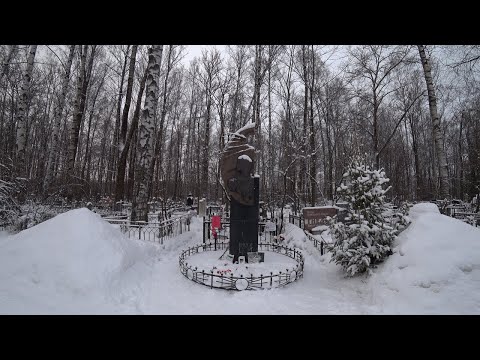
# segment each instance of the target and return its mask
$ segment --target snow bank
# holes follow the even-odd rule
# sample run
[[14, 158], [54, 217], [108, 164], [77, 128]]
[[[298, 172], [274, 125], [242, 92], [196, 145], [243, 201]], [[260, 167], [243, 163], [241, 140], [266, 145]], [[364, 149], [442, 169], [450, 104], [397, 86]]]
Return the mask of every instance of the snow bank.
[[0, 313], [25, 313], [25, 309], [31, 313], [81, 313], [83, 307], [85, 312], [111, 313], [113, 309], [101, 306], [108, 294], [113, 280], [132, 266], [141, 255], [142, 244], [123, 237], [121, 233], [95, 213], [85, 208], [69, 211], [15, 235], [0, 240]]
[[425, 213], [440, 214], [440, 212], [437, 205], [432, 203], [426, 203], [419, 203], [414, 205], [409, 211], [410, 218], [412, 216], [418, 216]]
[[440, 214], [435, 204], [423, 203], [412, 206], [410, 213], [413, 222], [398, 238], [393, 255], [382, 265], [378, 269], [370, 282], [371, 289], [378, 296], [385, 307], [383, 311], [389, 313], [414, 313], [465, 314], [480, 313], [480, 229], [460, 221]]
[[313, 241], [309, 240], [303, 230], [295, 225], [288, 223], [285, 226], [285, 233], [283, 234], [284, 240], [282, 244], [290, 247], [294, 247], [302, 251], [303, 254], [310, 256], [317, 260], [320, 260], [320, 251], [314, 246]]

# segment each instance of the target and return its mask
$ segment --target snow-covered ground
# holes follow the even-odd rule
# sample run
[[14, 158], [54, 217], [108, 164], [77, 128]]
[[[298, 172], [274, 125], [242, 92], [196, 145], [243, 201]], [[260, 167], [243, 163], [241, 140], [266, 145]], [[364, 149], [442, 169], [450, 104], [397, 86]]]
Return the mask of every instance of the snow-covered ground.
[[339, 266], [329, 262], [329, 254], [322, 256], [297, 226], [288, 224], [285, 233], [287, 243], [301, 249], [305, 256], [304, 277], [286, 287], [268, 290], [235, 292], [205, 287], [188, 280], [179, 271], [179, 255], [182, 249], [202, 242], [202, 218], [194, 218], [191, 227], [192, 231], [166, 241], [162, 246], [126, 238], [118, 230], [87, 209], [72, 210], [13, 236], [0, 235], [0, 314], [480, 314], [480, 229], [440, 214], [434, 204], [417, 204], [410, 211], [412, 223], [399, 237], [394, 253], [369, 276], [346, 277]]

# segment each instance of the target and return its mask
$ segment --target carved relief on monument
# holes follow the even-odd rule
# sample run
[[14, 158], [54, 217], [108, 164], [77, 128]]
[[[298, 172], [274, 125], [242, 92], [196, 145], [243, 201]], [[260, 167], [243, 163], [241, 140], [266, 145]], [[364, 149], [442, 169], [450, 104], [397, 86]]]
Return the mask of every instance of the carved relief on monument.
[[254, 133], [254, 124], [250, 123], [231, 135], [231, 138], [224, 148], [220, 162], [221, 174], [223, 182], [230, 197], [242, 204], [252, 206], [254, 205], [254, 198], [253, 194], [254, 190], [253, 176], [255, 156], [255, 148], [247, 143], [247, 136]]

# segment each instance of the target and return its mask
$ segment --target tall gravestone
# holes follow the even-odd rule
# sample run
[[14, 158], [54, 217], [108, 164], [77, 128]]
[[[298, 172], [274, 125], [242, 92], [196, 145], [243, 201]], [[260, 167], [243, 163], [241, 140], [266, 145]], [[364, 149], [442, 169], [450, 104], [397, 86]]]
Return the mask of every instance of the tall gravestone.
[[220, 164], [223, 183], [230, 198], [230, 236], [229, 251], [233, 258], [234, 263], [238, 261], [239, 256], [244, 256], [248, 263], [248, 252], [258, 252], [258, 228], [259, 206], [259, 177], [254, 177], [255, 148], [247, 143], [247, 136], [254, 133], [254, 124], [250, 123], [233, 134], [223, 150]]
[[204, 199], [199, 200], [198, 211], [198, 215], [201, 216], [206, 216], [206, 199], [202, 198]]

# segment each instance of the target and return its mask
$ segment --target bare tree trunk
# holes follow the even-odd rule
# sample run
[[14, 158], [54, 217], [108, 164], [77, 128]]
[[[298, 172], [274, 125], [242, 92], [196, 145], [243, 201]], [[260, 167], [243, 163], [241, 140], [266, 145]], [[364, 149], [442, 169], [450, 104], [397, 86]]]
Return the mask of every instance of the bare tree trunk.
[[[154, 144], [154, 154], [149, 171], [151, 180], [155, 172], [155, 167], [158, 157], [158, 161], [157, 168], [160, 173], [163, 162], [162, 157], [163, 159], [162, 147], [164, 135], [164, 125], [167, 112], [167, 103], [169, 95], [169, 92], [167, 92], [168, 82], [169, 77], [172, 66], [172, 45], [169, 45], [167, 56], [167, 65], [164, 82], [163, 96], [162, 107], [160, 115], [160, 122], [157, 135]], [[148, 193], [153, 195], [153, 180], [149, 185]]]
[[[75, 167], [80, 128], [85, 108], [87, 89], [92, 70], [95, 53], [96, 45], [92, 45], [87, 69], [86, 66], [86, 61], [88, 49], [88, 45], [84, 45], [84, 47], [80, 54], [81, 58], [80, 71], [77, 89], [77, 95], [75, 101], [75, 109], [69, 133], [70, 133], [68, 151], [68, 178], [74, 176], [75, 172]], [[67, 196], [71, 199], [73, 195], [73, 189], [70, 189]]]
[[462, 154], [463, 150], [462, 145], [462, 135], [464, 119], [464, 115], [462, 111], [460, 120], [459, 137], [458, 145], [459, 161], [459, 168], [458, 183], [458, 187], [457, 187], [459, 195], [458, 199], [463, 199], [463, 172], [464, 174], [463, 165], [463, 159]]
[[124, 108], [123, 109], [121, 124], [120, 137], [120, 152], [122, 152], [125, 145], [126, 138], [127, 134], [128, 120], [128, 116], [130, 108], [132, 93], [134, 74], [136, 58], [137, 50], [139, 45], [132, 45], [131, 55], [130, 59], [128, 80], [127, 81], [127, 89]]
[[[135, 110], [133, 117], [131, 126], [126, 139], [125, 144], [122, 149], [118, 163], [116, 182], [115, 197], [115, 201], [119, 201], [123, 199], [125, 190], [124, 187], [125, 182], [126, 162], [127, 158], [134, 135], [138, 127], [138, 122], [140, 113], [141, 103], [142, 98], [144, 91], [146, 79], [148, 72], [146, 70], [141, 80], [139, 93], [137, 99]], [[133, 166], [133, 163], [130, 164]]]
[[415, 188], [414, 195], [413, 199], [416, 200], [420, 195], [422, 191], [423, 186], [422, 185], [420, 170], [419, 154], [418, 147], [418, 137], [416, 127], [414, 124], [414, 120], [413, 115], [409, 116], [409, 120], [412, 137], [412, 149], [414, 157], [415, 183]]
[[307, 202], [306, 186], [307, 164], [308, 142], [308, 138], [307, 134], [308, 128], [308, 88], [309, 90], [308, 81], [308, 73], [307, 64], [306, 49], [306, 45], [302, 45], [302, 65], [303, 73], [304, 91], [303, 122], [301, 148], [301, 156], [299, 178], [299, 183], [301, 198], [305, 206]]
[[[101, 150], [100, 155], [99, 174], [98, 181], [101, 188], [100, 192], [103, 197], [105, 186], [106, 180], [108, 180], [108, 171], [105, 175], [105, 182], [103, 175], [105, 171], [104, 165], [106, 157], [107, 149], [107, 138], [104, 136], [101, 141], [101, 147], [100, 145]], [[108, 117], [104, 122], [102, 131], [104, 134], [108, 132], [110, 127], [110, 121], [116, 104], [112, 104]], [[108, 170], [108, 165], [107, 168]]]
[[173, 199], [177, 199], [178, 195], [181, 191], [182, 187], [182, 180], [180, 176], [180, 165], [182, 161], [182, 157], [181, 148], [183, 144], [183, 132], [180, 128], [177, 132], [177, 143], [176, 156], [178, 160], [178, 161], [175, 162], [175, 178], [174, 182]]
[[137, 150], [138, 130], [138, 124], [136, 128], [133, 132], [133, 135], [130, 143], [129, 160], [128, 165], [129, 163], [126, 191], [126, 198], [133, 201], [135, 174], [135, 162]]
[[75, 49], [75, 45], [71, 45], [70, 47], [68, 59], [63, 80], [62, 89], [61, 93], [58, 99], [57, 105], [54, 112], [54, 121], [53, 127], [52, 142], [47, 162], [46, 173], [43, 186], [43, 191], [46, 196], [48, 187], [51, 183], [53, 173], [54, 159], [55, 154], [58, 152], [59, 134], [61, 123], [61, 118], [63, 110], [65, 105], [65, 101], [68, 90], [69, 85], [71, 68], [73, 61]]
[[92, 103], [91, 109], [89, 115], [87, 130], [86, 142], [85, 155], [83, 164], [80, 177], [84, 180], [85, 169], [86, 171], [87, 161], [89, 156], [90, 146], [90, 137], [92, 121], [95, 109], [95, 105], [97, 101], [98, 96], [103, 86], [104, 81], [107, 73], [107, 68], [105, 68], [105, 71], [99, 85], [98, 86], [93, 98]]
[[198, 202], [201, 198], [200, 179], [200, 156], [201, 150], [200, 127], [200, 122], [197, 115], [197, 107], [195, 107], [195, 112], [194, 121], [196, 122], [196, 126], [197, 130], [195, 136], [195, 153], [196, 155], [194, 163], [195, 165], [195, 191]]
[[[262, 80], [261, 74], [262, 68], [262, 58], [263, 46], [259, 44], [258, 49], [258, 68], [256, 90], [256, 96], [255, 109], [254, 109], [256, 113], [255, 118], [255, 124], [257, 132], [257, 144], [258, 148], [257, 150], [261, 155], [263, 152], [263, 143], [261, 125], [260, 111], [261, 105], [260, 100]], [[263, 156], [259, 156], [256, 162], [257, 166], [256, 174], [261, 174], [263, 166], [260, 166], [260, 162]]]
[[272, 136], [272, 106], [271, 95], [272, 91], [271, 80], [272, 76], [271, 72], [271, 68], [269, 68], [268, 73], [268, 125], [268, 152], [269, 170], [267, 183], [269, 187], [270, 192], [269, 201], [270, 202], [269, 206], [271, 210], [272, 220], [274, 216], [274, 202], [275, 204], [274, 197], [274, 188], [273, 184], [274, 178], [274, 162], [273, 153], [274, 155]]
[[[87, 162], [87, 167], [86, 171], [85, 180], [87, 183], [90, 181], [91, 173], [92, 153], [91, 149], [88, 153]], [[95, 138], [95, 134], [97, 129], [98, 124], [98, 120], [94, 125], [90, 142], [89, 148], [92, 149], [93, 145], [93, 142]]]
[[379, 169], [380, 166], [379, 161], [379, 153], [378, 149], [379, 145], [378, 128], [378, 107], [379, 107], [376, 89], [374, 86], [373, 91], [373, 144], [374, 148], [375, 164], [375, 169]]
[[433, 80], [431, 72], [431, 64], [425, 53], [425, 47], [422, 45], [418, 45], [418, 48], [424, 72], [427, 87], [429, 103], [430, 113], [432, 121], [435, 149], [437, 155], [439, 166], [439, 173], [440, 183], [439, 194], [442, 199], [450, 198], [448, 179], [448, 170], [445, 150], [444, 149], [444, 144], [443, 135], [441, 130], [440, 121], [437, 109], [437, 100], [433, 83]]
[[146, 81], [146, 95], [141, 120], [139, 126], [139, 150], [137, 158], [138, 189], [138, 194], [134, 194], [132, 206], [132, 212], [131, 216], [132, 220], [139, 220], [148, 221], [148, 195], [149, 171], [153, 156], [154, 113], [155, 104], [157, 100], [158, 96], [160, 69], [163, 49], [163, 45], [153, 45], [149, 50], [148, 73]]
[[205, 129], [203, 147], [203, 156], [202, 177], [202, 181], [204, 185], [202, 191], [203, 189], [203, 194], [208, 200], [208, 191], [209, 179], [208, 174], [209, 174], [208, 170], [209, 164], [209, 151], [210, 129], [211, 102], [211, 94], [207, 90], [207, 99], [205, 121]]
[[79, 135], [80, 125], [83, 113], [83, 108], [82, 106], [85, 102], [86, 95], [83, 91], [86, 75], [86, 59], [88, 47], [89, 46], [85, 45], [79, 47], [80, 55], [80, 64], [77, 86], [76, 97], [74, 103], [74, 112], [72, 122], [69, 131], [68, 160], [68, 174], [72, 177], [74, 168]]
[[311, 161], [310, 168], [311, 197], [310, 204], [311, 202], [311, 206], [315, 206], [316, 198], [316, 159], [315, 132], [314, 121], [313, 98], [313, 92], [315, 84], [315, 55], [314, 50], [312, 45], [311, 53], [312, 65], [312, 69], [310, 89], [310, 132], [309, 136], [310, 144], [310, 157]]
[[2, 71], [0, 74], [0, 81], [5, 76], [7, 76], [8, 78], [9, 66], [17, 51], [18, 47], [18, 45], [11, 45], [10, 50], [4, 63], [2, 67]]
[[[255, 45], [254, 84], [253, 104], [252, 117], [252, 122], [255, 123], [255, 135], [256, 139], [255, 143], [256, 151], [261, 154], [262, 144], [260, 110], [261, 73], [261, 69], [262, 65], [261, 61], [262, 55], [262, 45]], [[256, 174], [261, 174], [260, 156], [257, 156], [257, 160], [254, 165], [255, 169], [254, 170]]]
[[117, 166], [117, 161], [121, 150], [120, 147], [121, 116], [121, 108], [122, 100], [124, 95], [123, 88], [128, 61], [128, 54], [130, 47], [128, 44], [126, 49], [121, 73], [117, 103], [116, 117], [113, 138], [113, 142], [110, 147], [109, 154], [108, 166], [107, 175], [106, 181], [108, 185], [108, 194], [110, 195], [113, 190], [113, 182], [116, 181], [116, 174], [114, 170]]
[[26, 69], [23, 75], [23, 79], [19, 95], [18, 106], [16, 117], [17, 124], [16, 147], [18, 166], [17, 174], [21, 177], [25, 177], [27, 173], [25, 166], [25, 159], [26, 137], [27, 136], [26, 129], [26, 118], [28, 97], [29, 93], [35, 55], [36, 53], [37, 45], [30, 45]]
[[[327, 180], [327, 167], [328, 163], [327, 159], [327, 150], [325, 144], [325, 139], [324, 132], [322, 124], [322, 119], [320, 118], [321, 110], [320, 105], [318, 99], [316, 102], [317, 112], [319, 116], [319, 129], [320, 137], [322, 148], [323, 162], [322, 160], [323, 168], [323, 192], [326, 198], [330, 199], [330, 194], [329, 189], [332, 186], [328, 187], [327, 185], [328, 181]], [[323, 117], [325, 118], [327, 117], [326, 112], [326, 110]], [[327, 121], [326, 118], [325, 121]]]

